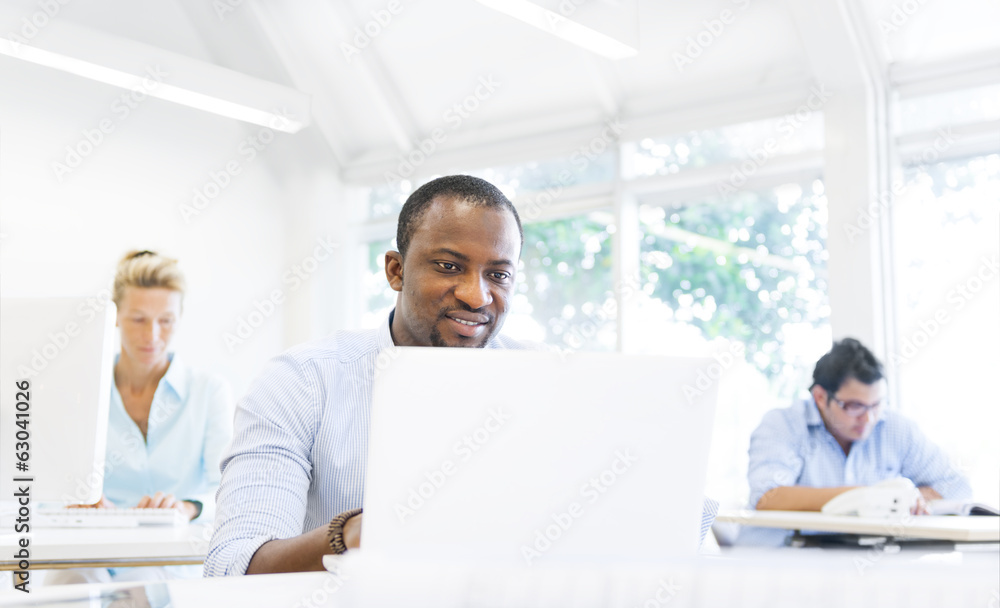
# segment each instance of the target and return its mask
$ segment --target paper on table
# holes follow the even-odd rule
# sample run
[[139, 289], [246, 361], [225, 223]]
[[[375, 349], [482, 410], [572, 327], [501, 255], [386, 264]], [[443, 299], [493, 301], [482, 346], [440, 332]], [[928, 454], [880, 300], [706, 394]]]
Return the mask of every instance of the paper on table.
[[964, 516], [973, 515], [991, 515], [995, 516], [1000, 515], [1000, 510], [982, 503], [967, 502], [959, 500], [938, 499], [930, 501], [926, 504], [931, 515], [960, 515]]

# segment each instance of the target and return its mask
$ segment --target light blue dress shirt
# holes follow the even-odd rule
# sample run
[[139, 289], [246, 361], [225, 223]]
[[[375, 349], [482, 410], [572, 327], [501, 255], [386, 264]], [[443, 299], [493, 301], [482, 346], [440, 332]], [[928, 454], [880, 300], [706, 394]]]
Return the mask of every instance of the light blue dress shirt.
[[[292, 348], [270, 361], [237, 407], [233, 445], [224, 459], [215, 530], [204, 566], [205, 576], [237, 575], [244, 574], [254, 553], [267, 541], [294, 537], [323, 525], [341, 512], [362, 507], [370, 424], [370, 413], [373, 379], [380, 361], [389, 361], [384, 351], [393, 346], [390, 330], [391, 317], [376, 330], [340, 331], [325, 338]], [[487, 344], [487, 348], [512, 349], [529, 348], [505, 336], [496, 336]], [[702, 535], [710, 528], [719, 505], [706, 498]]]
[[132, 507], [145, 495], [152, 495], [158, 491], [172, 494], [178, 499], [200, 501], [204, 507], [197, 521], [211, 522], [214, 511], [214, 496], [220, 480], [219, 464], [232, 435], [233, 400], [228, 384], [218, 376], [194, 370], [184, 365], [180, 358], [170, 354], [171, 364], [157, 387], [152, 400], [145, 441], [139, 428], [126, 411], [117, 387], [113, 385], [110, 405], [105, 468], [104, 495], [119, 507]]
[[[917, 486], [930, 486], [946, 499], [965, 499], [971, 497], [971, 488], [966, 477], [952, 466], [946, 454], [923, 434], [912, 421], [892, 411], [882, 411], [868, 438], [853, 443], [847, 455], [826, 427], [814, 401], [811, 397], [790, 407], [769, 411], [752, 435], [749, 450], [749, 508], [755, 508], [762, 496], [776, 487], [789, 486], [828, 487], [871, 485], [890, 478], [907, 477]], [[742, 529], [737, 544], [782, 545], [792, 535], [789, 531], [748, 526]]]

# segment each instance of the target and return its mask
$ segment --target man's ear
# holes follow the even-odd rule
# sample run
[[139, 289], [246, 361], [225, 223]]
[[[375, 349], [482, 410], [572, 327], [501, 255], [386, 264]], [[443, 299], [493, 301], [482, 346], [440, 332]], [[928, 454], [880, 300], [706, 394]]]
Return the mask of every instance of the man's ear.
[[823, 387], [817, 384], [812, 387], [811, 392], [814, 399], [817, 404], [822, 408], [824, 408], [828, 405], [827, 392]]
[[387, 280], [391, 288], [395, 291], [400, 292], [403, 286], [403, 260], [401, 255], [396, 251], [388, 251], [385, 255], [385, 271]]

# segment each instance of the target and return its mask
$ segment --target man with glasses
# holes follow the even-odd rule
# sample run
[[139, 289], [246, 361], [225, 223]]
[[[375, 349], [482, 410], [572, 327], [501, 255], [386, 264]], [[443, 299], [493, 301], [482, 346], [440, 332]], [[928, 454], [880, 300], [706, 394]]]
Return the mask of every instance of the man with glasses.
[[[886, 407], [883, 367], [872, 352], [855, 339], [847, 338], [833, 344], [832, 350], [819, 359], [814, 369], [810, 398], [791, 407], [769, 411], [751, 437], [749, 459], [750, 507], [760, 510], [818, 511], [831, 499], [851, 489], [899, 477], [907, 478], [919, 489], [921, 498], [911, 508], [912, 513], [926, 513], [925, 501], [942, 498], [965, 499], [972, 493], [967, 479], [951, 465], [945, 453], [923, 435], [913, 422]], [[782, 544], [791, 534], [784, 530], [747, 527], [740, 532], [739, 544]]]

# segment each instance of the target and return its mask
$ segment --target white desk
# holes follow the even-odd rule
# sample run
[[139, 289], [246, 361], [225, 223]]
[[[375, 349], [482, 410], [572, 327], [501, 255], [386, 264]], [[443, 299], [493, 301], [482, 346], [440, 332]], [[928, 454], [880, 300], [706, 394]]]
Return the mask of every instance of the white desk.
[[[170, 608], [230, 607], [311, 608], [334, 605], [335, 598], [343, 584], [342, 580], [327, 572], [302, 573], [180, 580], [147, 583], [155, 592], [147, 596], [138, 590], [139, 583], [131, 582], [43, 587], [31, 586], [29, 595], [19, 591], [0, 592], [0, 606], [38, 606], [64, 602], [69, 606], [85, 608], [92, 606], [164, 606], [164, 594], [160, 593], [165, 586]], [[111, 603], [99, 595], [116, 590], [130, 590], [131, 602]], [[148, 604], [139, 598], [152, 600]], [[74, 605], [71, 600], [81, 602]]]
[[756, 510], [721, 510], [715, 520], [720, 522], [792, 530], [804, 530], [865, 535], [965, 542], [1000, 542], [1000, 517], [990, 516], [910, 516], [900, 519], [881, 519], [825, 515], [820, 512]]
[[[36, 529], [26, 536], [30, 539], [30, 564], [32, 569], [52, 569], [86, 567], [116, 567], [200, 564], [207, 553], [211, 527], [204, 525], [187, 525], [178, 527], [153, 527], [101, 529], [63, 528]], [[12, 556], [20, 549], [17, 544], [21, 535], [1, 534], [0, 539], [0, 570], [18, 570], [18, 560]]]
[[[342, 577], [324, 572], [173, 581], [166, 584], [172, 608], [192, 608], [226, 606], [281, 608], [302, 608], [405, 605], [409, 607], [494, 606], [574, 606], [581, 608], [615, 606], [655, 606], [673, 608], [709, 608], [750, 605], [777, 608], [809, 606], [850, 606], [854, 608], [927, 608], [941, 606], [996, 606], [1000, 556], [993, 554], [872, 555], [867, 551], [864, 563], [858, 562], [859, 551], [781, 550], [766, 551], [728, 551], [721, 556], [678, 561], [661, 564], [618, 564], [611, 566], [578, 566], [492, 567], [476, 563], [374, 562], [346, 564]], [[14, 591], [0, 595], [0, 605], [16, 605], [17, 601], [50, 602], [75, 595], [125, 586], [120, 584], [33, 589], [30, 596]]]

